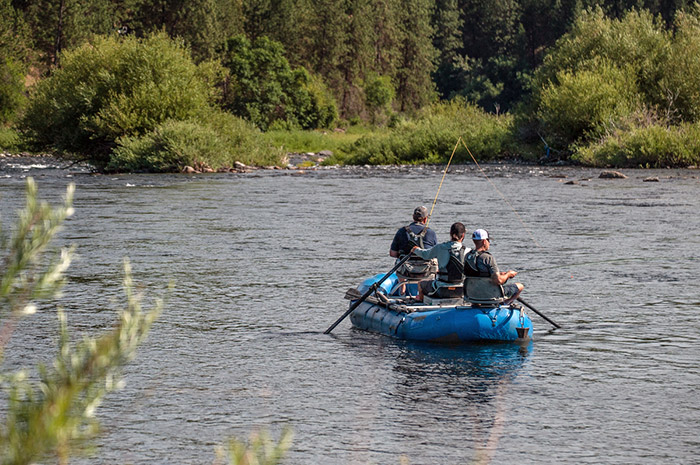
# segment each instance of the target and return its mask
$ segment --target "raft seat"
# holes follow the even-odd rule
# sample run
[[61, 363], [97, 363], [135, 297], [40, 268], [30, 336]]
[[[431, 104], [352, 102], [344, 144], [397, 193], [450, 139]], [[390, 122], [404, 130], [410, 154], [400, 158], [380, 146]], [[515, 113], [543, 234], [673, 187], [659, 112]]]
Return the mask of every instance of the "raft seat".
[[464, 305], [464, 299], [461, 297], [445, 298], [441, 298], [425, 296], [423, 298], [423, 302], [428, 305], [449, 306], [449, 307], [462, 306]]
[[496, 286], [490, 282], [490, 278], [472, 277], [467, 277], [464, 288], [465, 300], [470, 303], [475, 307], [497, 307], [509, 299], [505, 295], [504, 288], [500, 285]]

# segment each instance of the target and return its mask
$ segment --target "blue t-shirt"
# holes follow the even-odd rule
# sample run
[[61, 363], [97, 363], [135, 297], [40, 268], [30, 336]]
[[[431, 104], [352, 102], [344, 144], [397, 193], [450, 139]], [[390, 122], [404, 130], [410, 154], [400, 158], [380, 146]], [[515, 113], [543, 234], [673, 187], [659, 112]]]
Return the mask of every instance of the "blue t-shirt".
[[[409, 239], [408, 234], [404, 227], [401, 227], [396, 233], [391, 245], [391, 250], [398, 251], [400, 255], [404, 255], [410, 252], [412, 247], [409, 243]], [[428, 249], [434, 247], [437, 243], [436, 233], [432, 229], [428, 228], [423, 239], [423, 248]], [[409, 225], [410, 230], [415, 234], [419, 233], [424, 230], [425, 225], [415, 222], [414, 222]]]

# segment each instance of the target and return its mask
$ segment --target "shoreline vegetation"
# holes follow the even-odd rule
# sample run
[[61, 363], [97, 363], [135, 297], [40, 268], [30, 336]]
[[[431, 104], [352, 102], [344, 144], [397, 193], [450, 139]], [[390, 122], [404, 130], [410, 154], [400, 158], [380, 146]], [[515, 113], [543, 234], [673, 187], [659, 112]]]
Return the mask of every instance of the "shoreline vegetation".
[[[60, 51], [39, 75], [29, 73], [28, 50], [7, 49], [7, 41], [0, 40], [0, 51], [11, 53], [0, 64], [2, 76], [24, 80], [24, 86], [0, 86], [0, 151], [47, 153], [70, 162], [87, 162], [99, 172], [236, 172], [248, 169], [349, 165], [444, 165], [455, 149], [453, 163], [508, 161], [538, 164], [562, 163], [602, 168], [679, 168], [700, 165], [700, 4], [676, 10], [672, 18], [661, 18], [646, 10], [629, 9], [614, 15], [600, 6], [579, 10], [567, 30], [543, 50], [540, 62], [520, 77], [527, 82], [502, 110], [497, 100], [489, 111], [482, 94], [434, 92], [441, 86], [434, 56], [423, 63], [434, 81], [410, 84], [401, 78], [408, 68], [384, 74], [369, 70], [355, 70], [363, 77], [351, 82], [302, 60], [286, 44], [263, 35], [254, 38], [238, 32], [220, 40], [206, 58], [198, 55], [196, 46], [181, 37], [159, 32], [139, 34], [115, 33], [89, 36]], [[7, 30], [29, 34], [21, 11], [2, 1], [0, 9], [12, 10], [15, 20]], [[506, 94], [505, 82], [491, 89], [500, 95]], [[469, 148], [453, 146], [460, 136]], [[443, 52], [434, 42], [432, 52]]]

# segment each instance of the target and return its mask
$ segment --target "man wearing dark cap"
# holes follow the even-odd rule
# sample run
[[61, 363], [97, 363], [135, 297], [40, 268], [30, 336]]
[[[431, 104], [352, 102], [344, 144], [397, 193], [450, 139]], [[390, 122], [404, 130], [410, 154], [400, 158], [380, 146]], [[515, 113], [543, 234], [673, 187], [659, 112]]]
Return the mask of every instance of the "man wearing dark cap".
[[473, 232], [472, 237], [475, 247], [466, 254], [464, 268], [467, 279], [467, 298], [472, 297], [477, 300], [496, 299], [502, 297], [508, 299], [503, 303], [508, 304], [516, 299], [525, 287], [520, 283], [505, 284], [508, 280], [514, 278], [518, 273], [512, 269], [505, 272], [500, 271], [495, 259], [489, 251], [492, 238], [486, 230], [478, 229]]
[[[428, 219], [428, 209], [424, 206], [415, 207], [413, 214], [413, 223], [399, 229], [395, 235], [390, 248], [390, 256], [400, 260], [416, 246], [425, 249], [431, 248], [437, 244], [437, 238], [435, 232], [426, 226]], [[437, 269], [435, 264], [430, 260], [425, 260], [417, 256], [412, 256], [397, 271], [398, 277], [413, 279], [428, 279]]]

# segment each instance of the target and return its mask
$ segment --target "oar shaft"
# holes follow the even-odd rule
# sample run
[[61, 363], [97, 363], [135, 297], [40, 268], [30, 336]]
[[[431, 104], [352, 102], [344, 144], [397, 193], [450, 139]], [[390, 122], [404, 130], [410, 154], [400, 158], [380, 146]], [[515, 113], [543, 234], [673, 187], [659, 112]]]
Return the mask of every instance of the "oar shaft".
[[346, 312], [323, 333], [328, 334], [343, 320], [358, 306], [365, 300], [374, 292], [378, 289], [381, 284], [388, 278], [405, 262], [412, 256], [412, 251], [403, 258], [395, 264], [395, 266], [378, 281], [373, 284], [358, 300], [354, 302]]
[[517, 298], [518, 301], [533, 311], [541, 317], [551, 324], [556, 328], [561, 328], [561, 326], [556, 323], [549, 318], [545, 315], [526, 302], [522, 299], [521, 298]]

